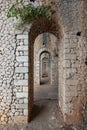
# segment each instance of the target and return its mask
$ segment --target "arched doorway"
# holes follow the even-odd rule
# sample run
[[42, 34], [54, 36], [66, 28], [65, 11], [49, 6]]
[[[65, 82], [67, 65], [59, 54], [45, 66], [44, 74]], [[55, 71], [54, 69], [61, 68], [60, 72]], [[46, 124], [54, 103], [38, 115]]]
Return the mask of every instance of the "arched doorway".
[[[41, 61], [43, 57], [47, 57], [48, 58], [50, 56], [50, 60], [51, 60], [51, 55], [50, 55], [51, 54], [51, 50], [49, 48], [45, 48], [42, 46], [41, 48], [38, 49], [36, 49], [38, 43], [38, 40], [37, 40], [39, 37], [41, 37], [42, 34], [40, 34], [36, 39], [34, 44], [34, 86], [36, 84], [38, 85], [40, 84], [41, 70], [40, 70], [41, 68], [40, 67], [41, 67]], [[49, 55], [49, 56], [46, 56], [45, 53], [47, 53], [47, 55]], [[37, 70], [37, 73], [35, 73], [35, 70]], [[42, 44], [42, 42], [39, 43]], [[36, 51], [36, 50], [38, 50]], [[49, 61], [49, 62], [51, 62]], [[37, 43], [37, 44], [36, 43]], [[35, 44], [36, 44], [36, 45]], [[41, 56], [42, 55], [42, 56]], [[50, 63], [51, 64], [51, 63]], [[50, 67], [51, 67], [51, 66]]]
[[51, 67], [50, 69], [51, 64], [50, 66], [51, 63], [50, 58], [50, 54], [47, 52], [43, 52], [40, 56], [40, 84], [43, 84], [50, 83], [50, 73]]
[[28, 108], [29, 106], [28, 111], [29, 109], [28, 114], [28, 121], [30, 121], [32, 116], [32, 110], [34, 102], [34, 42], [37, 36], [41, 34], [41, 33], [48, 32], [54, 34], [59, 40], [62, 36], [60, 32], [60, 27], [58, 24], [57, 26], [55, 22], [51, 20], [52, 21], [49, 21], [43, 18], [40, 18], [39, 20], [33, 23], [29, 33], [29, 80], [28, 84], [29, 88], [29, 97]]

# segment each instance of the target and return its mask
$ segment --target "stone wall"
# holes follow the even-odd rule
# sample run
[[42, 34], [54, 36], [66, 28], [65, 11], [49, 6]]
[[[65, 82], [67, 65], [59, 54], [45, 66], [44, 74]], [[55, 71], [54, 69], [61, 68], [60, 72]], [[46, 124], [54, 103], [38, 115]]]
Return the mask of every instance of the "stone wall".
[[[68, 1], [68, 0], [63, 2], [62, 0], [59, 0], [59, 2], [57, 6], [58, 12], [59, 10], [58, 18], [60, 18], [61, 24], [62, 26], [63, 24], [64, 32], [64, 54], [63, 69], [64, 75], [63, 73], [64, 83], [63, 95], [64, 99], [63, 104], [63, 108], [65, 116], [64, 116], [66, 121], [73, 121], [71, 122], [79, 121], [83, 120], [82, 113], [82, 106], [83, 108], [82, 102], [86, 102], [87, 104], [87, 81], [86, 83], [87, 75], [87, 67], [85, 64], [85, 59], [87, 55], [87, 48], [86, 31], [87, 25], [85, 22], [85, 21], [87, 18], [86, 14], [83, 13], [87, 11], [86, 10], [87, 5], [86, 1], [81, 0], [73, 1]], [[84, 96], [86, 99], [86, 101], [83, 100]], [[84, 9], [84, 5], [85, 3], [85, 7]]]
[[[84, 120], [87, 121], [87, 116], [82, 115], [82, 110], [85, 114], [87, 114], [85, 110], [84, 111], [84, 107], [86, 107], [87, 101], [87, 66], [85, 62], [87, 55], [87, 4], [86, 0], [55, 0], [56, 4], [52, 5], [56, 8], [56, 13], [53, 17], [54, 21], [57, 23], [56, 26], [58, 33], [58, 34], [55, 33], [55, 29], [53, 30], [54, 25], [50, 27], [49, 31], [50, 31], [57, 36], [58, 36], [62, 37], [59, 39], [58, 46], [59, 44], [58, 53], [58, 68], [60, 68], [58, 72], [59, 76], [58, 80], [60, 85], [59, 88], [59, 103], [66, 122], [76, 122]], [[28, 80], [29, 74], [28, 67], [30, 64], [28, 61], [29, 53], [28, 55], [29, 50], [28, 47], [29, 37], [28, 33], [31, 27], [30, 28], [29, 24], [26, 30], [24, 27], [19, 30], [16, 30], [13, 26], [13, 24], [17, 21], [14, 19], [7, 19], [6, 15], [8, 7], [15, 1], [10, 0], [6, 1], [7, 0], [1, 0], [0, 3], [0, 13], [1, 11], [0, 18], [0, 124], [3, 124], [13, 122], [27, 122], [29, 108], [28, 107]], [[31, 34], [36, 36], [36, 31], [35, 34]], [[45, 30], [47, 29], [43, 29], [41, 26], [41, 29]], [[49, 29], [49, 25], [47, 22], [48, 27]], [[43, 22], [42, 23], [44, 26]], [[35, 25], [34, 28], [35, 30]]]
[[43, 34], [39, 35], [36, 39], [34, 45], [34, 80], [35, 78], [34, 82], [35, 86], [36, 84], [39, 85], [40, 83], [40, 57], [42, 53], [47, 52], [49, 53], [50, 57], [49, 61], [50, 63], [50, 67], [49, 71], [50, 75], [50, 84], [55, 85], [59, 84], [58, 83], [58, 48], [57, 50], [58, 46], [58, 41], [56, 37], [50, 33], [46, 33], [47, 37], [47, 41], [46, 45], [47, 46], [43, 45]]
[[0, 13], [1, 11], [0, 16], [0, 124], [4, 124], [8, 122], [11, 118], [11, 107], [13, 92], [14, 82], [13, 84], [14, 68], [15, 70], [14, 64], [15, 58], [16, 42], [16, 38], [14, 34], [14, 30], [13, 25], [14, 21], [11, 19], [8, 20], [6, 16], [7, 10], [10, 4], [10, 1], [4, 1], [6, 0], [2, 1], [2, 0], [0, 2]]
[[20, 35], [17, 35], [16, 40], [17, 38], [16, 43], [16, 54], [15, 65], [14, 80], [14, 90], [13, 88], [14, 96], [13, 94], [14, 98], [12, 106], [12, 109], [14, 109], [14, 113], [15, 119], [14, 117], [15, 121], [18, 117], [20, 117], [21, 121], [23, 116], [23, 121], [27, 120], [28, 117], [26, 117], [28, 114], [28, 33], [27, 35], [23, 34]]

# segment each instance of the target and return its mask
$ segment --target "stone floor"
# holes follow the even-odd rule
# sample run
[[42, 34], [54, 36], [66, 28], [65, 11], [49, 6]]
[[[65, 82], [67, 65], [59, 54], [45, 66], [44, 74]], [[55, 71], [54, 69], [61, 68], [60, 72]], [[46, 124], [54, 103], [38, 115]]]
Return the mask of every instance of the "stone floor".
[[56, 86], [45, 84], [39, 86], [35, 86], [34, 92], [35, 90], [34, 97], [34, 107], [32, 115], [33, 119], [29, 124], [13, 124], [15, 125], [10, 124], [6, 126], [0, 126], [0, 130], [87, 130], [87, 124], [83, 123], [85, 124], [66, 124], [64, 123], [62, 115], [60, 109], [58, 105], [58, 96], [57, 92], [58, 94], [57, 86]]
[[61, 112], [57, 104], [57, 100], [46, 100], [48, 99], [44, 100], [41, 101], [41, 99], [39, 102], [35, 102], [34, 118], [33, 119], [29, 124], [16, 124], [12, 125], [10, 124], [6, 126], [0, 126], [0, 130], [87, 130], [87, 124], [69, 124], [69, 125], [64, 123], [63, 120]]
[[[40, 86], [35, 86], [34, 100], [37, 101], [43, 100], [46, 99], [56, 99], [58, 102], [58, 91], [57, 86], [51, 85], [42, 85]], [[48, 88], [48, 86], [49, 86], [49, 87]]]

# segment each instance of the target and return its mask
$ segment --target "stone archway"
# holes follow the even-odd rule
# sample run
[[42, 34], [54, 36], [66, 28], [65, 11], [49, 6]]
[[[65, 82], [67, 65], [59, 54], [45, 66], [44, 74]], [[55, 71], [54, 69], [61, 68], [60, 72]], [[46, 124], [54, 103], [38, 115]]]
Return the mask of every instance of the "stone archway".
[[39, 76], [40, 82], [41, 85], [42, 83], [41, 81], [43, 81], [43, 79], [47, 79], [46, 82], [43, 83], [49, 83], [47, 82], [49, 82], [50, 85], [51, 81], [50, 83], [51, 77], [51, 75], [50, 77], [51, 73], [51, 53], [47, 52], [48, 51], [43, 51], [40, 55], [39, 60], [40, 58], [39, 62], [40, 60], [40, 64], [38, 65], [40, 65], [40, 69], [39, 73], [40, 77]]
[[28, 121], [30, 121], [32, 116], [32, 111], [34, 99], [34, 88], [33, 90], [34, 84], [34, 73], [33, 75], [34, 69], [33, 70], [34, 66], [33, 68], [34, 65], [34, 42], [37, 36], [42, 33], [47, 32], [54, 34], [58, 39], [61, 39], [62, 35], [61, 31], [59, 30], [61, 30], [59, 25], [57, 24], [52, 20], [49, 20], [51, 21], [44, 19], [46, 18], [40, 18], [40, 19], [32, 24], [29, 34], [29, 74], [28, 87], [29, 85], [28, 89], [29, 87], [28, 100], [29, 98], [28, 107]]
[[[40, 65], [40, 55], [45, 52], [51, 54], [51, 53], [50, 49], [48, 48], [41, 48], [37, 54], [36, 55], [36, 60], [38, 63], [35, 62], [36, 64], [34, 69], [36, 69], [38, 74], [39, 75], [35, 75], [34, 78], [35, 78], [34, 85], [36, 83], [38, 86], [40, 83], [40, 69], [39, 71]], [[50, 56], [50, 61], [51, 59], [51, 55]]]

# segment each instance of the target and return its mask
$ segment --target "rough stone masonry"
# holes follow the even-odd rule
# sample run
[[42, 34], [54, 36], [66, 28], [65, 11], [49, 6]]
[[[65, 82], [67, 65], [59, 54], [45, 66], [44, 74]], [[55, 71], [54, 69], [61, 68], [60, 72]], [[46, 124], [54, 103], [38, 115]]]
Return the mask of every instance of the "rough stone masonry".
[[[86, 121], [87, 123], [87, 110], [85, 109], [87, 104], [87, 66], [86, 62], [87, 56], [87, 0], [55, 0], [55, 4], [52, 4], [53, 8], [55, 7], [56, 11], [56, 13], [54, 17], [53, 17], [55, 22], [56, 22], [59, 27], [59, 31], [62, 35], [58, 43], [59, 47], [58, 53], [59, 59], [58, 66], [60, 67], [58, 71], [59, 77], [59, 81], [58, 85], [59, 91], [59, 103], [65, 122], [77, 122]], [[8, 9], [14, 2], [13, 0], [0, 0], [0, 124], [4, 124], [14, 122], [18, 122], [22, 123], [23, 122], [27, 122], [28, 116], [28, 87], [29, 73], [28, 68], [29, 64], [28, 60], [29, 56], [29, 52], [28, 48], [29, 44], [29, 32], [31, 28], [30, 24], [29, 26], [28, 24], [26, 28], [24, 27], [18, 30], [12, 25], [17, 22], [16, 19], [7, 19], [7, 18], [6, 14]], [[45, 4], [48, 4], [50, 0], [48, 1], [44, 0]], [[40, 5], [42, 2], [44, 5], [43, 1], [40, 1]], [[27, 0], [25, 0], [25, 2], [30, 2]]]

